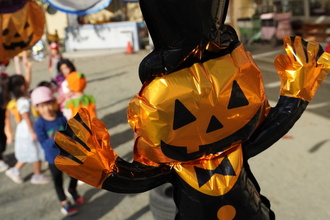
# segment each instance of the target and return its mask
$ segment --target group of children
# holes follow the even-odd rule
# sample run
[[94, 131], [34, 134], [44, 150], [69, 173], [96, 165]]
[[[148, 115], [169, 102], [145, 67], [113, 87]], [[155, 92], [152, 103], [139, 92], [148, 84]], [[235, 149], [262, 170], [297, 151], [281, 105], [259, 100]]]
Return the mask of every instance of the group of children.
[[[10, 76], [6, 75], [6, 80], [2, 80], [1, 88], [0, 110], [1, 130], [0, 135], [2, 135], [5, 126], [6, 116], [6, 106], [9, 100], [9, 91], [16, 102], [16, 109], [18, 117], [15, 135], [15, 156], [17, 161], [14, 167], [9, 168], [4, 162], [2, 155], [5, 150], [5, 143], [0, 143], [0, 162], [3, 166], [0, 165], [0, 172], [4, 172], [12, 180], [16, 183], [24, 182], [19, 172], [26, 163], [33, 163], [34, 173], [31, 179], [31, 184], [42, 184], [47, 183], [52, 179], [42, 174], [41, 169], [41, 161], [46, 159], [53, 180], [56, 193], [61, 205], [61, 210], [64, 214], [69, 215], [75, 214], [77, 210], [76, 206], [71, 204], [67, 198], [63, 186], [63, 173], [55, 166], [54, 161], [59, 152], [54, 143], [54, 137], [56, 132], [64, 129], [68, 120], [76, 114], [81, 107], [88, 109], [92, 117], [96, 117], [95, 100], [93, 96], [84, 94], [84, 90], [86, 86], [86, 79], [83, 73], [77, 72], [75, 67], [71, 61], [67, 59], [63, 59], [58, 53], [58, 45], [50, 45], [51, 52], [50, 59], [52, 61], [51, 70], [56, 67], [55, 74], [52, 74], [52, 80], [49, 82], [42, 82], [29, 94], [29, 87], [31, 76], [32, 63], [26, 60], [24, 64], [26, 71], [26, 75], [16, 74]], [[68, 192], [71, 196], [75, 204], [81, 204], [85, 201], [78, 193], [76, 189], [78, 180], [70, 178]], [[39, 116], [35, 118], [32, 113], [34, 108]], [[53, 60], [54, 55], [57, 59]], [[54, 96], [57, 92], [57, 97]]]

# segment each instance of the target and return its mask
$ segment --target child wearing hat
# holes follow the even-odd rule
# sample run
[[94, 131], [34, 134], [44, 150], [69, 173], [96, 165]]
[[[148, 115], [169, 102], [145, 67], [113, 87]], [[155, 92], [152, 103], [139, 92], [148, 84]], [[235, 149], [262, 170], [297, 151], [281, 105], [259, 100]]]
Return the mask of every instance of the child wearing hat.
[[86, 86], [86, 80], [85, 75], [79, 72], [73, 72], [66, 77], [66, 79], [68, 83], [68, 87], [70, 90], [72, 94], [71, 98], [67, 100], [64, 107], [62, 111], [63, 111], [64, 116], [68, 119], [72, 118], [78, 111], [82, 107], [87, 109], [89, 111], [91, 118], [96, 117], [95, 100], [95, 98], [91, 95], [87, 95], [83, 92]]
[[[56, 132], [65, 129], [67, 121], [66, 119], [60, 111], [56, 111], [56, 101], [50, 88], [44, 86], [40, 86], [32, 91], [31, 96], [32, 104], [34, 105], [40, 116], [34, 126], [37, 137], [41, 145], [45, 152], [45, 156], [46, 160], [49, 164], [49, 168], [52, 175], [55, 189], [59, 200], [61, 205], [61, 211], [63, 214], [70, 215], [77, 213], [77, 208], [68, 201], [65, 194], [63, 187], [63, 173], [55, 165], [54, 161], [56, 157], [59, 153], [59, 149], [55, 146], [54, 137]], [[72, 197], [75, 204], [82, 204], [85, 200], [78, 193], [76, 189], [77, 187], [77, 180], [71, 177], [68, 189], [68, 191]]]
[[[3, 172], [9, 168], [8, 164], [4, 161], [3, 153], [5, 152], [6, 148], [7, 139], [7, 135], [5, 131], [6, 119], [8, 118], [7, 116], [6, 105], [10, 99], [9, 94], [8, 83], [9, 79], [7, 74], [3, 73], [0, 69], [0, 172]], [[0, 63], [0, 67], [1, 69], [1, 61]]]

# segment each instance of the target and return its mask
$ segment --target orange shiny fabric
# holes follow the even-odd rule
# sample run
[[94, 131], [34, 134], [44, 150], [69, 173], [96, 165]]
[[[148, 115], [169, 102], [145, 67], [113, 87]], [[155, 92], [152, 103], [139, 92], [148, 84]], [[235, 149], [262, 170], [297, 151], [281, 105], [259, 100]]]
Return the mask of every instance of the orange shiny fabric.
[[280, 76], [281, 80], [281, 95], [286, 96], [298, 98], [302, 99], [306, 101], [311, 101], [315, 94], [317, 89], [327, 74], [330, 68], [330, 53], [323, 53], [320, 58], [317, 59], [317, 55], [319, 50], [319, 44], [313, 41], [307, 42], [307, 46], [302, 44], [301, 38], [296, 36], [294, 40], [288, 36], [283, 39], [285, 48], [287, 55], [282, 54], [277, 56], [275, 60], [275, 66]]
[[43, 10], [34, 2], [28, 1], [23, 8], [13, 13], [6, 13], [0, 14], [0, 32], [2, 35], [0, 38], [0, 61], [11, 58], [23, 51], [29, 49], [37, 43], [42, 36], [44, 32], [45, 18]]
[[[197, 160], [191, 162], [179, 164], [175, 164], [173, 167], [176, 171], [179, 176], [187, 183], [196, 190], [210, 196], [221, 196], [225, 194], [230, 191], [235, 184], [243, 166], [243, 161], [242, 148], [240, 144], [230, 148], [229, 150], [218, 155], [209, 155], [203, 159]], [[227, 170], [230, 165], [236, 175], [227, 175], [215, 174], [210, 178], [211, 179], [200, 187], [197, 181], [199, 179], [196, 170], [195, 172], [196, 167], [204, 170], [215, 170], [220, 164], [225, 162], [226, 159], [230, 162], [225, 164]]]
[[118, 156], [110, 145], [110, 136], [103, 122], [96, 118], [91, 119], [87, 110], [83, 108], [79, 111], [80, 117], [89, 129], [89, 130], [74, 118], [69, 119], [68, 124], [76, 136], [88, 146], [88, 150], [72, 138], [60, 132], [56, 132], [55, 138], [56, 142], [67, 152], [82, 162], [84, 164], [80, 164], [65, 156], [61, 155], [57, 156], [55, 160], [56, 166], [61, 170], [71, 176], [95, 187], [101, 188], [105, 179], [115, 171], [114, 162]]
[[[86, 103], [78, 103], [78, 105], [76, 106], [77, 103], [69, 102], [68, 103], [65, 107], [66, 108], [70, 109], [72, 113], [72, 116], [76, 115], [78, 113], [79, 109], [83, 108], [87, 109], [89, 113], [91, 118], [95, 118], [96, 116], [96, 110], [95, 103], [91, 102], [87, 103], [89, 105], [86, 105]], [[80, 98], [76, 98], [77, 100]]]
[[[187, 147], [188, 153], [197, 152], [200, 145], [210, 144], [225, 138], [233, 134], [249, 122], [260, 108], [262, 112], [260, 122], [264, 119], [270, 109], [263, 87], [262, 75], [253, 60], [249, 52], [245, 51], [241, 44], [230, 54], [201, 63], [196, 63], [190, 67], [172, 73], [161, 77], [157, 77], [147, 85], [130, 101], [128, 109], [128, 121], [138, 137], [135, 144], [135, 160], [141, 162], [146, 158], [151, 161], [158, 163], [172, 163], [178, 161], [164, 155], [160, 147], [161, 141], [174, 146], [182, 146]], [[190, 112], [197, 119], [193, 122], [175, 130], [173, 129], [174, 105], [178, 99]], [[248, 104], [235, 108], [228, 109], [228, 106], [232, 95], [232, 87], [234, 80], [239, 85], [247, 100]], [[224, 128], [208, 133], [206, 132], [208, 124], [213, 116], [217, 118], [222, 124]]]

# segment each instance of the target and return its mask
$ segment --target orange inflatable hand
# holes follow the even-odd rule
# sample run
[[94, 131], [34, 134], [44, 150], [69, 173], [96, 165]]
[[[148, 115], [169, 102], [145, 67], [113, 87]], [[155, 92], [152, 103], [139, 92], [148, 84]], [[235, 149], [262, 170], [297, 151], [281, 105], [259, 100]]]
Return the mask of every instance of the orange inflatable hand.
[[318, 43], [313, 41], [307, 42], [298, 37], [290, 37], [288, 36], [283, 39], [287, 55], [282, 54], [277, 56], [275, 59], [275, 66], [281, 79], [281, 90], [280, 95], [299, 98], [309, 102], [314, 96], [317, 89], [327, 74], [330, 69], [330, 53], [323, 53], [322, 49]]
[[104, 181], [113, 172], [115, 161], [118, 157], [110, 145], [110, 136], [103, 122], [96, 118], [91, 119], [87, 110], [82, 107], [77, 114], [73, 118], [68, 121], [67, 128], [63, 131], [57, 132], [55, 136], [55, 142], [61, 153], [55, 158], [55, 163], [58, 168], [69, 175], [86, 183], [96, 187], [101, 188]]

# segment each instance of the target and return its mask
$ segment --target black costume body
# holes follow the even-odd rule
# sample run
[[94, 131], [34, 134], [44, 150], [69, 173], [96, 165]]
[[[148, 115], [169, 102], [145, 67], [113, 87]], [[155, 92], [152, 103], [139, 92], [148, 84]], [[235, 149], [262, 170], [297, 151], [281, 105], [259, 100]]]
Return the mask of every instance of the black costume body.
[[[116, 192], [142, 192], [150, 189], [150, 185], [154, 186], [169, 181], [174, 185], [174, 199], [179, 210], [176, 219], [218, 219], [217, 213], [221, 207], [228, 205], [233, 206], [236, 211], [234, 219], [250, 219], [261, 220], [276, 219], [270, 208], [270, 204], [266, 198], [260, 195], [260, 187], [251, 172], [247, 161], [248, 158], [257, 154], [266, 149], [284, 135], [299, 117], [301, 113], [307, 106], [307, 102], [289, 97], [281, 97], [278, 106], [272, 109], [263, 123], [255, 133], [250, 138], [250, 134], [258, 124], [257, 119], [251, 127], [251, 131], [245, 131], [244, 138], [249, 140], [242, 143], [242, 162], [243, 166], [239, 174], [230, 168], [230, 163], [219, 165], [217, 172], [223, 175], [237, 175], [237, 181], [233, 188], [226, 194], [217, 196], [209, 196], [193, 188], [176, 173], [170, 166], [162, 165], [160, 172], [155, 172], [161, 168], [146, 168], [154, 171], [146, 173], [153, 173], [157, 175], [148, 177], [145, 181], [133, 183], [131, 178], [127, 178], [126, 174], [135, 173], [130, 176], [135, 180], [139, 172], [145, 173], [145, 165], [137, 165], [140, 169], [127, 170], [127, 163], [124, 167], [125, 172], [121, 178], [121, 165], [117, 164], [119, 172], [105, 180], [102, 188]], [[230, 53], [240, 45], [235, 32], [231, 27], [222, 24], [227, 11], [227, 5], [223, 5], [222, 12], [220, 8], [216, 16], [221, 25], [217, 29], [211, 21], [216, 22], [210, 12], [213, 4], [228, 4], [224, 1], [207, 1], [201, 0], [175, 1], [161, 0], [163, 1], [140, 0], [141, 8], [151, 35], [154, 41], [155, 49], [141, 63], [139, 73], [142, 82], [148, 81], [159, 75], [171, 73], [190, 66], [197, 62], [204, 62]], [[215, 174], [207, 171], [208, 178]], [[211, 45], [212, 49], [207, 50], [205, 45]], [[197, 52], [190, 52], [198, 46]], [[127, 182], [127, 188], [123, 186], [123, 182]]]
[[[98, 132], [83, 111], [78, 113], [69, 123], [68, 128], [55, 138], [57, 144], [61, 151], [57, 164], [64, 172], [67, 168], [67, 173], [90, 184], [113, 192], [124, 193], [137, 193], [147, 191], [167, 182], [173, 183], [174, 191], [174, 200], [178, 209], [176, 220], [211, 220], [215, 219], [228, 220], [274, 220], [276, 215], [271, 211], [269, 201], [260, 194], [260, 188], [249, 167], [248, 159], [265, 150], [285, 135], [299, 118], [309, 103], [305, 99], [281, 95], [276, 107], [270, 107], [266, 99], [257, 100], [253, 114], [242, 128], [229, 128], [235, 132], [230, 135], [211, 144], [199, 146], [199, 150], [191, 153], [169, 144], [162, 140], [157, 149], [148, 150], [146, 146], [150, 142], [143, 139], [150, 134], [143, 133], [148, 125], [143, 122], [139, 125], [132, 126], [138, 134], [134, 148], [134, 161], [130, 163], [123, 160], [110, 150], [106, 155], [111, 155], [112, 160], [107, 161], [107, 168], [100, 169], [100, 180], [94, 182], [93, 178], [82, 175], [79, 166], [89, 167], [97, 172], [94, 163], [89, 161], [93, 154], [97, 154], [88, 143], [87, 135], [96, 136]], [[140, 0], [141, 9], [154, 43], [155, 49], [140, 63], [139, 74], [143, 86], [138, 96], [141, 100], [131, 101], [128, 112], [129, 118], [138, 115], [141, 106], [146, 105], [143, 101], [147, 99], [145, 95], [155, 81], [164, 76], [173, 77], [174, 81], [193, 66], [201, 66], [212, 65], [219, 69], [224, 68], [226, 62], [217, 60], [234, 57], [237, 52], [244, 51], [233, 28], [224, 24], [228, 4], [227, 0]], [[245, 80], [240, 81], [240, 77], [244, 78], [247, 73], [239, 76], [233, 75], [230, 82], [232, 94], [228, 94], [236, 99], [230, 99], [227, 110], [243, 106], [248, 107], [254, 98], [254, 94], [244, 96], [244, 86], [253, 88], [253, 85], [243, 85]], [[199, 119], [185, 113], [180, 120], [173, 119], [173, 130], [177, 130]], [[65, 140], [68, 136], [72, 139], [77, 148], [82, 148], [82, 153], [74, 155], [65, 148]], [[185, 111], [184, 102], [180, 97], [176, 97], [173, 92], [170, 104], [181, 109], [173, 113]], [[88, 134], [82, 138], [75, 132], [74, 125], [81, 124]], [[210, 120], [214, 124], [207, 129], [209, 133], [222, 128], [221, 122]], [[157, 91], [153, 97], [162, 96], [165, 103], [169, 95], [164, 92]], [[71, 169], [67, 167], [71, 162], [66, 162], [68, 157], [79, 165]], [[217, 185], [225, 182], [231, 182], [223, 189]], [[162, 131], [150, 129], [146, 131], [157, 134]], [[239, 72], [244, 72], [244, 66], [238, 66]], [[255, 63], [249, 61], [247, 65], [252, 67]], [[162, 103], [158, 106], [150, 105], [153, 109], [157, 109]], [[189, 94], [183, 98], [189, 102]], [[260, 93], [263, 97], [263, 86]], [[99, 145], [101, 141], [96, 137]], [[323, 54], [321, 49], [318, 54]], [[217, 187], [212, 190], [213, 185]]]

